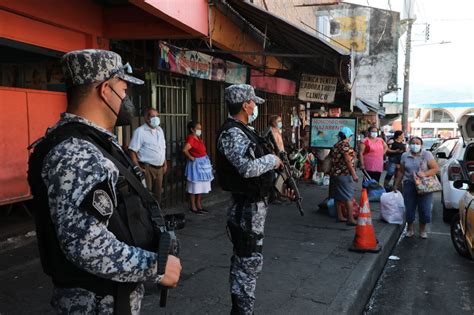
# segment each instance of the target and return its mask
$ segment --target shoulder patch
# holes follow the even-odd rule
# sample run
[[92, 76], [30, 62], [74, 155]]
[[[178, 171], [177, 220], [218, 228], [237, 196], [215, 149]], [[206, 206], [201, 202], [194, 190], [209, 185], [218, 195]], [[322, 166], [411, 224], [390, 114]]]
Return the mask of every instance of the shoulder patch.
[[92, 204], [95, 209], [103, 216], [105, 217], [109, 217], [112, 213], [114, 208], [114, 204], [110, 196], [109, 196], [107, 192], [101, 189], [98, 189], [94, 191], [93, 195]]

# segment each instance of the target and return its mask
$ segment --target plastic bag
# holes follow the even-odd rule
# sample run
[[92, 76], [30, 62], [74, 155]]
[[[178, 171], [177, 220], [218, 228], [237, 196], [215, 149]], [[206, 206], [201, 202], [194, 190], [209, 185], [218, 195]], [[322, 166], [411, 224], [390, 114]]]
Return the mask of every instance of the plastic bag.
[[384, 187], [379, 184], [376, 180], [370, 179], [372, 180], [364, 180], [363, 183], [363, 187], [367, 189], [368, 197], [369, 201], [380, 201], [380, 199], [383, 193], [387, 193]]
[[328, 199], [327, 202], [328, 213], [330, 217], [336, 217], [337, 214], [336, 207], [334, 199]]
[[[353, 205], [353, 216], [354, 218], [358, 218], [360, 211], [360, 206], [355, 197], [352, 199]], [[338, 201], [341, 203], [341, 207], [342, 213], [345, 218], [347, 218], [347, 210], [343, 201]]]
[[324, 172], [316, 172], [316, 170], [313, 174], [312, 179], [313, 183], [315, 183], [317, 185], [323, 185]]
[[323, 180], [323, 185], [325, 186], [329, 186], [330, 182], [330, 176], [328, 175], [324, 175]]
[[380, 197], [381, 211], [381, 219], [389, 223], [394, 224], [403, 224], [404, 220], [404, 215], [405, 209], [404, 200], [402, 194], [398, 191], [394, 192], [385, 193]]

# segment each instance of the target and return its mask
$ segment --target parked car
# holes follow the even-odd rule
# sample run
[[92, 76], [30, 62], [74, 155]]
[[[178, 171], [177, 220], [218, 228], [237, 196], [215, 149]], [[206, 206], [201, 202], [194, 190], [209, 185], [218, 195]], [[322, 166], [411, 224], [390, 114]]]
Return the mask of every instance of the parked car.
[[[462, 138], [450, 138], [448, 139], [444, 139], [440, 141], [433, 144], [430, 150], [435, 158], [435, 159], [438, 164], [440, 168], [437, 175], [440, 177], [441, 169], [448, 161], [452, 159], [456, 152], [463, 144]], [[444, 154], [439, 155], [443, 157], [441, 158], [437, 155], [439, 153], [444, 153]]]
[[423, 143], [422, 148], [426, 150], [431, 150], [432, 146], [436, 145], [438, 143], [442, 140], [438, 138], [423, 138]]
[[446, 141], [452, 139], [456, 139], [454, 138], [437, 138], [437, 141], [433, 142], [430, 148], [425, 150], [427, 150], [432, 152], [434, 151], [442, 144]]
[[467, 163], [460, 161], [463, 180], [456, 180], [453, 185], [459, 189], [465, 189], [464, 195], [459, 202], [459, 210], [452, 219], [451, 226], [451, 236], [452, 242], [456, 250], [461, 256], [472, 259], [474, 256], [474, 191], [474, 170], [469, 171]]
[[450, 222], [453, 216], [458, 212], [459, 206], [459, 201], [464, 195], [465, 191], [457, 188], [453, 186], [454, 181], [462, 179], [462, 170], [460, 162], [464, 162], [468, 170], [474, 171], [474, 115], [464, 115], [459, 121], [459, 126], [462, 136], [462, 140], [459, 141], [451, 153], [451, 157], [447, 156], [445, 152], [437, 152], [436, 155], [438, 161], [445, 159], [440, 171], [440, 175], [442, 187], [442, 194], [441, 198], [443, 209], [443, 220], [446, 222]]

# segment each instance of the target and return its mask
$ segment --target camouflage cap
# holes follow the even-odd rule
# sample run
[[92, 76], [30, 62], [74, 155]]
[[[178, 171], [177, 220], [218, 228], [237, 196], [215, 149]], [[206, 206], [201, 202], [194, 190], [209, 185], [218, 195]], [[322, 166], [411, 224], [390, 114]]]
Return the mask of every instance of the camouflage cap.
[[226, 102], [233, 104], [246, 102], [252, 100], [257, 104], [261, 104], [265, 102], [265, 100], [255, 95], [254, 89], [251, 85], [243, 84], [236, 84], [230, 86], [225, 89], [225, 98]]
[[113, 77], [117, 77], [127, 82], [140, 85], [145, 82], [141, 80], [125, 73], [132, 73], [132, 68], [128, 63], [123, 66], [121, 56], [114, 52], [105, 50], [90, 49], [67, 52], [62, 58], [61, 62], [65, 79], [68, 86], [73, 86], [108, 80]]

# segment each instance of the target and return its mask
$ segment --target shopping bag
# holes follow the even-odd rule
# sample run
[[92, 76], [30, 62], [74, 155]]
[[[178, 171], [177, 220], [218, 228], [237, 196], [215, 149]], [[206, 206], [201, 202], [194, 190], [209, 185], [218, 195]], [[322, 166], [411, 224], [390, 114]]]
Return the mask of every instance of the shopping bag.
[[431, 193], [435, 192], [443, 190], [442, 189], [441, 185], [436, 175], [432, 176], [418, 176], [414, 171], [413, 176], [415, 182], [417, 194], [421, 194]]
[[404, 220], [404, 214], [405, 210], [404, 201], [402, 194], [398, 191], [393, 191], [391, 192], [382, 194], [380, 201], [381, 209], [380, 213], [381, 219], [389, 223], [394, 224], [403, 224]]

